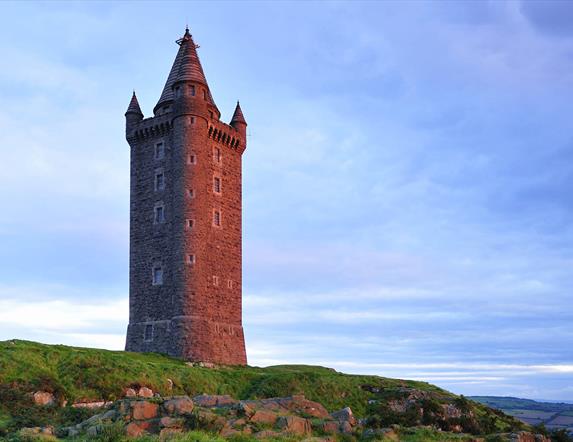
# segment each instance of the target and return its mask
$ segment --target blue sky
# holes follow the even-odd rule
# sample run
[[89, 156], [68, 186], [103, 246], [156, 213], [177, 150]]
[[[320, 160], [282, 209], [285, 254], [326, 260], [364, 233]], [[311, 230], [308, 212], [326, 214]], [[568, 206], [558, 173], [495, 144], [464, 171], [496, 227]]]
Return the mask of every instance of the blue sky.
[[239, 98], [249, 125], [249, 145], [244, 157], [244, 322], [250, 364], [305, 363], [326, 365], [348, 372], [427, 380], [458, 393], [507, 395], [573, 401], [573, 123], [573, 4], [565, 2], [440, 2], [140, 2], [0, 3], [0, 154], [2, 159], [0, 177], [0, 339], [18, 338], [121, 350], [127, 323], [129, 156], [122, 117], [134, 88], [147, 117], [161, 92], [187, 21], [192, 30], [214, 98], [227, 121]]

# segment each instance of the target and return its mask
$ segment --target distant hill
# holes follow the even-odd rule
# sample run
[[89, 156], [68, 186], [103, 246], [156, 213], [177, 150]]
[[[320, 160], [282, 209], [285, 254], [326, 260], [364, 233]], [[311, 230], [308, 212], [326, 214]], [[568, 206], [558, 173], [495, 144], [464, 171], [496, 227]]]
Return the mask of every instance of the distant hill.
[[573, 404], [567, 403], [544, 402], [512, 397], [482, 396], [473, 396], [469, 398], [492, 408], [498, 409], [517, 418], [523, 422], [532, 425], [544, 424], [548, 429], [565, 429], [573, 433]]

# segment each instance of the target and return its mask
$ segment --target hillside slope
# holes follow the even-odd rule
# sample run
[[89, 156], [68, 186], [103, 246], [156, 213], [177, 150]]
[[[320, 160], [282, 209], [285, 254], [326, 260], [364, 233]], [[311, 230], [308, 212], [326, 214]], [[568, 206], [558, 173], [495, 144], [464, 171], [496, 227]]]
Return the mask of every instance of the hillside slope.
[[[207, 368], [192, 366], [180, 360], [154, 354], [142, 354], [42, 344], [24, 341], [12, 340], [0, 343], [0, 435], [15, 431], [19, 428], [46, 425], [69, 425], [85, 419], [93, 410], [70, 407], [72, 403], [103, 400], [113, 401], [124, 397], [126, 389], [145, 386], [162, 396], [210, 394], [225, 394], [237, 399], [256, 399], [304, 394], [308, 399], [321, 403], [331, 412], [348, 406], [372, 428], [386, 427], [392, 424], [413, 427], [420, 425], [433, 425], [442, 430], [480, 434], [512, 431], [527, 428], [524, 424], [505, 414], [455, 395], [428, 383], [371, 376], [343, 374], [325, 367], [293, 365], [262, 368], [252, 367], [229, 367]], [[34, 404], [32, 394], [39, 391], [52, 393], [58, 406], [42, 407]]]

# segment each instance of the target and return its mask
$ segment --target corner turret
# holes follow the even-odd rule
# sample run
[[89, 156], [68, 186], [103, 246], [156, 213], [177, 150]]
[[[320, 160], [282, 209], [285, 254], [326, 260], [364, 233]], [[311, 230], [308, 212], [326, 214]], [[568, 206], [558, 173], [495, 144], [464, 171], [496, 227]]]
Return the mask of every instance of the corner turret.
[[136, 96], [135, 91], [134, 91], [130, 102], [127, 110], [125, 114], [126, 120], [126, 135], [128, 138], [132, 130], [139, 122], [143, 120], [144, 116], [142, 112]]
[[243, 138], [246, 138], [246, 130], [247, 124], [240, 106], [239, 101], [238, 101], [232, 118], [230, 124], [233, 127], [241, 134]]

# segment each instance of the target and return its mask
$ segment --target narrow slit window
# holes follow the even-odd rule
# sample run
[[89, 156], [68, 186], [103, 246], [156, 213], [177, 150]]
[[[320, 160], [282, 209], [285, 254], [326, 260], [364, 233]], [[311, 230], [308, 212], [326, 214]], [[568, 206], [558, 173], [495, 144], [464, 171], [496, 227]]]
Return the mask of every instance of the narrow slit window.
[[195, 96], [195, 87], [196, 86], [192, 85], [188, 88], [190, 89], [190, 94], [191, 96]]
[[152, 277], [152, 284], [155, 285], [162, 285], [163, 283], [163, 269], [162, 267], [158, 265], [153, 268]]
[[188, 219], [187, 222], [187, 226], [190, 230], [191, 229], [194, 227], [194, 220], [190, 219]]
[[153, 325], [151, 324], [147, 324], [145, 327], [144, 336], [144, 340], [147, 341], [152, 341], [153, 339]]
[[194, 154], [190, 154], [189, 156], [188, 154], [188, 164], [196, 164], [196, 156]]
[[217, 193], [221, 193], [221, 181], [220, 177], [214, 177], [214, 192]]
[[213, 275], [212, 280], [214, 286], [218, 286], [219, 284], [219, 278], [218, 276], [214, 276]]
[[228, 280], [227, 283], [227, 287], [230, 289], [234, 288], [233, 287], [233, 282], [232, 280]]
[[158, 160], [163, 159], [164, 157], [164, 143], [160, 142], [155, 145], [155, 159]]
[[195, 261], [196, 259], [194, 254], [189, 254], [187, 260], [189, 265], [190, 264], [195, 264]]
[[208, 100], [208, 98], [207, 91], [205, 90], [203, 90], [203, 94], [204, 100]]
[[221, 161], [221, 152], [220, 148], [215, 148], [214, 151], [214, 159], [216, 163], [220, 163]]
[[155, 189], [156, 191], [160, 191], [164, 190], [165, 186], [165, 179], [163, 171], [158, 173], [156, 173], [155, 180]]
[[194, 198], [195, 194], [194, 195], [194, 190], [192, 189], [188, 189], [187, 194], [188, 192], [188, 197], [190, 198]]
[[221, 224], [221, 212], [217, 210], [215, 212], [214, 210], [214, 215], [213, 222], [215, 226], [220, 226]]
[[162, 206], [157, 206], [155, 209], [155, 218], [154, 220], [156, 224], [163, 223], [165, 222], [165, 218], [164, 207]]

